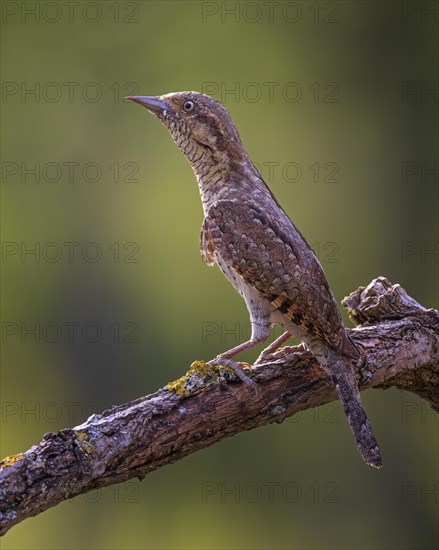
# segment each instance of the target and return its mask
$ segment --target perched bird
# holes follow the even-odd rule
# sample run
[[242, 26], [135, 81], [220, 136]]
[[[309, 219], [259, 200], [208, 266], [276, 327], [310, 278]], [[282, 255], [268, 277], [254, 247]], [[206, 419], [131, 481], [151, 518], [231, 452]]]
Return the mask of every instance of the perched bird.
[[[249, 158], [229, 113], [223, 105], [212, 97], [196, 92], [178, 92], [155, 97], [131, 96], [127, 98], [145, 107], [164, 124], [191, 165], [198, 181], [204, 212], [204, 219], [201, 231], [201, 254], [208, 266], [216, 263], [245, 301], [250, 315], [252, 332], [249, 340], [221, 354], [217, 359], [223, 363], [239, 353], [265, 341], [274, 325], [281, 325], [286, 331], [261, 354], [261, 359], [266, 359], [291, 337], [299, 338], [316, 357], [333, 381], [347, 417], [358, 448], [366, 463], [377, 468], [382, 464], [379, 448], [362, 405], [355, 374], [355, 365], [361, 354], [348, 336], [322, 267], [312, 249], [284, 211]], [[242, 375], [242, 371], [236, 363], [231, 362], [237, 373]]]

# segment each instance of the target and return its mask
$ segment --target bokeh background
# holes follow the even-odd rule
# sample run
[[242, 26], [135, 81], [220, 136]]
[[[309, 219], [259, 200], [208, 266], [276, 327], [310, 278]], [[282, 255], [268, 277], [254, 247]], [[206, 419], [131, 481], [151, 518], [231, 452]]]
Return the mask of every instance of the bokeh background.
[[[2, 278], [1, 456], [25, 451], [47, 432], [79, 424], [92, 413], [154, 391], [183, 374], [194, 359], [208, 359], [246, 338], [249, 328], [245, 305], [217, 269], [208, 270], [197, 250], [202, 211], [193, 172], [163, 127], [143, 109], [122, 99], [127, 94], [151, 95], [190, 89], [208, 92], [227, 105], [252, 158], [278, 198], [318, 253], [337, 300], [381, 274], [400, 284], [426, 307], [438, 307], [438, 60], [437, 5], [433, 2], [207, 2], [197, 1], [1, 2]], [[382, 447], [385, 468], [378, 472], [363, 466], [339, 407], [335, 403], [274, 425], [236, 436], [138, 480], [75, 498], [13, 528], [2, 540], [2, 549], [236, 548], [355, 549], [432, 548], [438, 545], [438, 418], [424, 402], [405, 392], [366, 391], [363, 399]]]

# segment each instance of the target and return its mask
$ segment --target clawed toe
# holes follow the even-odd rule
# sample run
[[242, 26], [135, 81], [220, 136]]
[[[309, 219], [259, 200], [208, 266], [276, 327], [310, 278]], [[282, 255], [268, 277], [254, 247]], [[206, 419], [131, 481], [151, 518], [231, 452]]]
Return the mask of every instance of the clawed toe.
[[220, 366], [224, 366], [232, 370], [241, 381], [246, 384], [252, 386], [255, 390], [257, 394], [259, 394], [259, 390], [256, 383], [244, 372], [243, 367], [247, 368], [252, 369], [252, 367], [249, 363], [243, 362], [235, 362], [229, 359], [219, 356], [213, 360], [208, 363], [211, 367]]

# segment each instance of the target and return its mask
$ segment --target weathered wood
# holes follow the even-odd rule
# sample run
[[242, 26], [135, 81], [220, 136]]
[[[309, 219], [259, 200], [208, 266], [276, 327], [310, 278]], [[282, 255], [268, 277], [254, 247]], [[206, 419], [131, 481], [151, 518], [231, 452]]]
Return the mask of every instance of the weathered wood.
[[[226, 370], [212, 373], [201, 363], [196, 364], [184, 377], [153, 394], [92, 416], [80, 426], [45, 435], [42, 441], [24, 453], [6, 458], [0, 465], [0, 534], [4, 534], [13, 526], [29, 516], [34, 516], [64, 500], [88, 491], [137, 477], [141, 479], [148, 473], [234, 434], [273, 422], [280, 422], [300, 411], [324, 404], [336, 399], [335, 389], [312, 355], [308, 351], [285, 349], [278, 353], [274, 361], [254, 368], [250, 375], [258, 384], [259, 392], [255, 392], [252, 386], [241, 382]], [[439, 411], [439, 313], [435, 310], [427, 310], [410, 297], [399, 285], [391, 285], [385, 278], [381, 277], [351, 294], [343, 303], [354, 321], [362, 325], [348, 332], [356, 344], [364, 353], [364, 360], [358, 365], [361, 389], [396, 387], [410, 391], [427, 400], [435, 410]]]

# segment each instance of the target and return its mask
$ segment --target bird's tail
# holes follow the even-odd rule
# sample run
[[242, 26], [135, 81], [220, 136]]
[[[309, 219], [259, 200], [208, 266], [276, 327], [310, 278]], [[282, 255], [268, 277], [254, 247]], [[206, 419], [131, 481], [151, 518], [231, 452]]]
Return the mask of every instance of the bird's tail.
[[354, 369], [352, 361], [349, 357], [343, 356], [334, 351], [330, 353], [327, 359], [327, 367], [330, 371], [334, 383], [345, 413], [348, 419], [350, 427], [356, 441], [357, 447], [365, 462], [372, 467], [379, 468], [382, 466], [382, 461], [379, 447], [371, 426], [362, 405], [360, 394], [354, 373]]

